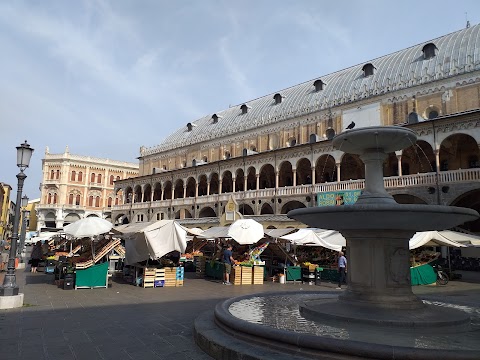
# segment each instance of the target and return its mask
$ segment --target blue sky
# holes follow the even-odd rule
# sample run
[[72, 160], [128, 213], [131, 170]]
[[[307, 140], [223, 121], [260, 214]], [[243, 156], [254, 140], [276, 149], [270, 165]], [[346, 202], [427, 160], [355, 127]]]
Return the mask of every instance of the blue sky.
[[479, 23], [480, 2], [476, 1], [370, 1], [202, 0], [28, 1], [0, 1], [0, 181], [8, 183], [16, 190], [16, 147], [26, 139], [35, 150], [27, 176], [24, 192], [32, 199], [40, 196], [41, 164], [46, 145], [54, 153], [62, 153], [68, 144], [71, 153], [132, 162], [137, 162], [140, 146], [155, 146], [176, 129], [199, 118], [247, 101], [437, 37], [464, 28], [466, 24], [466, 12], [471, 25]]

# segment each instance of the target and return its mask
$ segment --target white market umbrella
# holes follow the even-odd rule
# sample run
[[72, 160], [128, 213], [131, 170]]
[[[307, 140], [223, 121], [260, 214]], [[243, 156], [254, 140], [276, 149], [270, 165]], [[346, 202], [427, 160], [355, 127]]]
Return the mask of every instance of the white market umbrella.
[[64, 227], [64, 232], [77, 238], [90, 237], [97, 236], [101, 234], [108, 233], [112, 229], [113, 225], [112, 223], [106, 220], [102, 219], [98, 217], [88, 217], [79, 220]]
[[264, 230], [263, 226], [259, 223], [252, 219], [240, 219], [234, 222], [228, 229], [228, 237], [232, 238], [241, 245], [249, 245], [253, 244], [257, 242], [264, 237]]

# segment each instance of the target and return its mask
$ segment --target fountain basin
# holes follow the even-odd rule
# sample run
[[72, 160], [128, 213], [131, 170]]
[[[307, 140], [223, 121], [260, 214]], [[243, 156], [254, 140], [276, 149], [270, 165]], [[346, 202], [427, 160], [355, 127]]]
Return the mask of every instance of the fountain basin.
[[441, 307], [456, 307], [461, 311], [472, 314], [472, 329], [444, 334], [433, 329], [397, 328], [351, 323], [347, 321], [312, 321], [301, 315], [298, 304], [306, 303], [310, 300], [322, 298], [326, 301], [336, 299], [336, 293], [327, 291], [315, 292], [303, 292], [278, 292], [267, 295], [263, 294], [250, 295], [233, 298], [217, 304], [213, 314], [208, 311], [195, 320], [194, 332], [196, 344], [216, 359], [233, 358], [238, 359], [242, 358], [257, 359], [275, 358], [280, 360], [297, 359], [310, 359], [315, 358], [345, 360], [372, 359], [437, 360], [476, 359], [480, 358], [480, 345], [478, 341], [479, 321], [480, 314], [475, 309], [443, 303]]
[[365, 153], [367, 149], [372, 149], [373, 152], [379, 150], [382, 152], [387, 153], [406, 148], [416, 143], [417, 137], [415, 132], [409, 129], [392, 126], [378, 126], [376, 127], [369, 127], [349, 130], [337, 135], [333, 140], [333, 147], [347, 153], [360, 155]]
[[472, 209], [451, 206], [404, 204], [396, 204], [359, 204], [338, 206], [305, 208], [293, 210], [288, 213], [289, 217], [313, 227], [340, 231], [345, 230], [383, 230], [388, 229], [418, 231], [443, 230], [451, 228], [465, 222], [476, 220], [479, 216], [478, 212]]

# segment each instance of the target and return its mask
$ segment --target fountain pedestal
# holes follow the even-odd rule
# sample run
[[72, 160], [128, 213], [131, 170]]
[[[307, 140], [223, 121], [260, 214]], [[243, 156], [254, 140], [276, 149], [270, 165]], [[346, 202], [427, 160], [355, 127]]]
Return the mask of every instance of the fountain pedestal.
[[[398, 204], [385, 189], [383, 179], [383, 163], [388, 153], [408, 147], [416, 143], [416, 134], [409, 129], [396, 127], [375, 127], [346, 131], [333, 139], [333, 147], [346, 152], [359, 155], [365, 166], [365, 188], [355, 204], [351, 205], [297, 209], [289, 212], [288, 216], [313, 227], [340, 231], [347, 241], [347, 273], [348, 289], [334, 301], [311, 302], [300, 309], [306, 316], [322, 318], [329, 317], [345, 320], [379, 324], [416, 327], [430, 326], [438, 322], [438, 309], [426, 306], [419, 298], [412, 293], [411, 284], [409, 254], [409, 239], [418, 231], [447, 229], [478, 217], [478, 213], [470, 209], [442, 206]], [[468, 316], [461, 312], [448, 309], [442, 316], [441, 324], [454, 328], [469, 322]]]

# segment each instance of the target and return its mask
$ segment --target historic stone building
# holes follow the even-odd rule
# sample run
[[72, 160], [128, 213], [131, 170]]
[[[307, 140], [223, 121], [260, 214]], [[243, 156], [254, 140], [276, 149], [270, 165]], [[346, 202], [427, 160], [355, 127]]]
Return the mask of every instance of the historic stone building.
[[124, 203], [122, 196], [114, 194], [114, 182], [138, 176], [138, 164], [71, 154], [66, 146], [64, 154], [51, 154], [47, 147], [42, 164], [43, 177], [42, 177], [40, 202], [35, 207], [37, 219], [37, 230], [47, 227], [52, 228], [60, 228], [81, 218], [95, 216], [110, 219], [112, 206]]
[[[138, 177], [115, 182], [115, 194], [123, 196], [125, 204], [112, 206], [112, 218], [117, 222], [140, 222], [175, 218], [184, 223], [202, 227], [214, 226], [221, 223], [227, 201], [233, 197], [240, 213], [274, 227], [299, 226], [285, 216], [292, 209], [317, 205], [317, 198], [321, 193], [363, 189], [364, 167], [358, 156], [346, 154], [332, 148], [331, 138], [354, 124], [355, 128], [378, 125], [407, 126], [418, 134], [418, 142], [405, 150], [390, 154], [384, 168], [385, 186], [398, 202], [456, 205], [480, 209], [480, 26], [476, 25], [343, 70], [246, 102], [186, 124], [157, 146], [140, 150], [140, 172]], [[480, 231], [480, 222], [464, 225], [472, 231]]]

